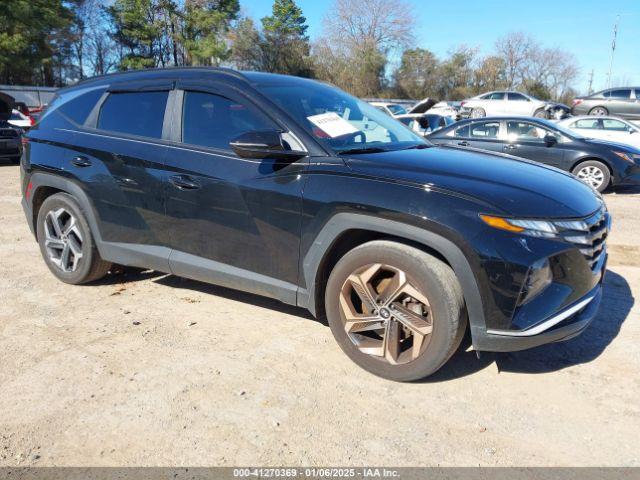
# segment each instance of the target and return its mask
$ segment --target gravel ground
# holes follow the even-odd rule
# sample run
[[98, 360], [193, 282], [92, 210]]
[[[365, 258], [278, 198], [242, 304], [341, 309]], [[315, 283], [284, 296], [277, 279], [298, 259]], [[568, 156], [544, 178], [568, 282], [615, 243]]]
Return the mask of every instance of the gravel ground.
[[640, 430], [639, 381], [640, 349], [639, 309], [634, 299], [640, 294], [640, 194], [626, 190], [605, 196], [615, 218], [610, 245], [610, 266], [601, 313], [587, 331], [576, 339], [519, 353], [477, 356], [462, 348], [442, 370], [423, 383], [401, 384], [382, 380], [359, 369], [338, 349], [328, 328], [301, 310], [259, 297], [157, 273], [126, 272], [91, 286], [74, 287], [56, 281], [46, 268], [22, 215], [16, 166], [0, 165], [0, 460], [2, 466], [160, 466], [319, 465], [470, 466], [515, 465], [526, 466], [613, 465], [640, 466], [637, 441]]

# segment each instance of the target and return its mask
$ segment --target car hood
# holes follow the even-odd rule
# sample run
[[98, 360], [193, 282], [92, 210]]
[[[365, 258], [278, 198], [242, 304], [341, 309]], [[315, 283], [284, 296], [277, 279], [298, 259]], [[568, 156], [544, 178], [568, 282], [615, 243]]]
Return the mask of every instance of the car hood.
[[418, 114], [423, 113], [430, 109], [438, 102], [434, 99], [427, 97], [415, 105], [410, 109], [409, 109], [407, 113], [412, 114]]
[[592, 189], [563, 171], [531, 162], [500, 154], [492, 154], [449, 147], [433, 147], [425, 149], [416, 149], [353, 155], [346, 161], [355, 172], [380, 178], [411, 183], [424, 188], [439, 189], [463, 196], [472, 197], [478, 202], [488, 204], [508, 215], [535, 218], [569, 218], [586, 216], [601, 207], [601, 201]]
[[619, 150], [625, 152], [630, 152], [636, 154], [640, 153], [637, 148], [633, 147], [628, 144], [619, 142], [592, 138], [585, 138], [583, 141], [588, 144], [596, 146], [603, 148]]

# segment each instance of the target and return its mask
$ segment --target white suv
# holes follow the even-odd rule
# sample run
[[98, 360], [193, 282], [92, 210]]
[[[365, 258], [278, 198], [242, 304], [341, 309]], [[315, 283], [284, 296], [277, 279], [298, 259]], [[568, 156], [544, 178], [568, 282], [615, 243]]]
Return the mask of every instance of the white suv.
[[529, 95], [518, 92], [508, 91], [494, 91], [488, 93], [482, 94], [462, 102], [461, 116], [465, 118], [469, 117], [474, 118], [479, 118], [487, 116], [498, 116], [502, 115], [521, 116], [531, 116], [541, 118], [547, 118], [547, 113], [544, 106], [548, 103]]

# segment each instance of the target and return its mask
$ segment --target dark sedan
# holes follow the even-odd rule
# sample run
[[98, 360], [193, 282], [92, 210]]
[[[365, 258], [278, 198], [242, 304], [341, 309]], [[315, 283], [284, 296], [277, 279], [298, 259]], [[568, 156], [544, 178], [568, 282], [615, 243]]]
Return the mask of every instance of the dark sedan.
[[438, 145], [452, 145], [505, 153], [547, 164], [571, 172], [583, 181], [602, 193], [609, 185], [640, 185], [640, 151], [630, 146], [587, 138], [547, 120], [535, 118], [494, 117], [488, 118], [464, 120], [427, 136], [430, 141]]
[[636, 120], [640, 119], [640, 87], [624, 87], [604, 90], [588, 96], [578, 97], [573, 101], [572, 112], [573, 115], [591, 115], [602, 116], [611, 115], [630, 120]]

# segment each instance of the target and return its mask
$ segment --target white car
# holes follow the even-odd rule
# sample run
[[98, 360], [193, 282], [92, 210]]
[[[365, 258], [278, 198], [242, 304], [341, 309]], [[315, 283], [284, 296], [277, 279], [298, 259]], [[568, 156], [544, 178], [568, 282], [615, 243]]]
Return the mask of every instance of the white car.
[[538, 99], [529, 95], [523, 93], [511, 91], [493, 91], [465, 100], [461, 104], [461, 117], [480, 118], [487, 116], [531, 116], [539, 118], [547, 118], [547, 113], [545, 109], [547, 102]]
[[10, 117], [7, 122], [12, 125], [26, 130], [30, 128], [33, 124], [32, 120], [28, 117], [17, 110], [13, 109]]
[[577, 116], [568, 118], [559, 122], [558, 123], [580, 134], [585, 137], [605, 140], [619, 143], [623, 143], [640, 149], [640, 127], [634, 124], [616, 117], [604, 116]]
[[382, 102], [375, 101], [370, 103], [371, 105], [393, 117], [395, 117], [399, 115], [403, 115], [408, 113], [406, 109], [401, 105], [396, 103]]

